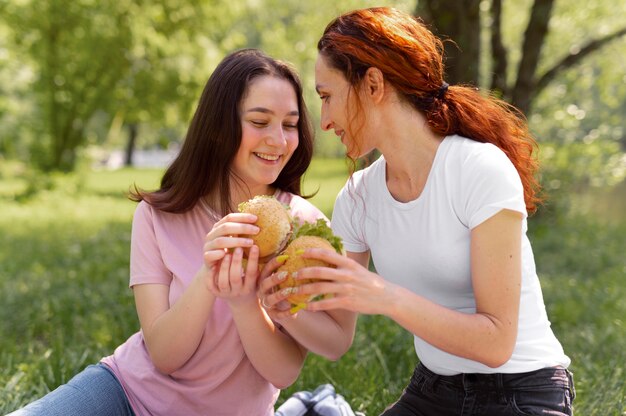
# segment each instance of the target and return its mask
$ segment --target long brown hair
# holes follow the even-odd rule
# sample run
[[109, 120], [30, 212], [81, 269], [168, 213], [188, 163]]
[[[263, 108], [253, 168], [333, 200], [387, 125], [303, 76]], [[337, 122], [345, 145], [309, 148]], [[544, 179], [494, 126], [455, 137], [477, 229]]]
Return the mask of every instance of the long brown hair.
[[386, 81], [393, 86], [404, 99], [424, 114], [432, 131], [442, 135], [458, 134], [476, 141], [492, 143], [504, 151], [516, 168], [523, 183], [526, 209], [533, 213], [541, 200], [538, 196], [540, 186], [535, 176], [539, 164], [534, 156], [537, 145], [528, 129], [525, 117], [513, 106], [491, 95], [484, 96], [474, 87], [459, 85], [449, 86], [444, 81], [443, 44], [418, 18], [392, 8], [378, 7], [352, 11], [342, 15], [330, 22], [318, 43], [318, 51], [332, 67], [342, 72], [351, 85], [352, 89], [356, 90], [369, 67], [376, 67], [382, 72]]
[[252, 80], [261, 76], [268, 75], [287, 80], [293, 87], [297, 96], [299, 116], [298, 126], [299, 142], [298, 146], [272, 186], [301, 196], [301, 180], [312, 159], [314, 133], [303, 98], [301, 82], [296, 72], [287, 63], [274, 59], [255, 49], [244, 49], [235, 52], [224, 58], [216, 68], [207, 82], [179, 153], [163, 175], [159, 189], [153, 192], [146, 192], [135, 188], [130, 194], [131, 199], [138, 202], [144, 200], [159, 210], [175, 213], [181, 213], [192, 209], [202, 197], [211, 196], [205, 200], [215, 212], [224, 216], [236, 208], [231, 206], [230, 181], [234, 179], [231, 170], [231, 164], [239, 148], [242, 135], [240, 105]]

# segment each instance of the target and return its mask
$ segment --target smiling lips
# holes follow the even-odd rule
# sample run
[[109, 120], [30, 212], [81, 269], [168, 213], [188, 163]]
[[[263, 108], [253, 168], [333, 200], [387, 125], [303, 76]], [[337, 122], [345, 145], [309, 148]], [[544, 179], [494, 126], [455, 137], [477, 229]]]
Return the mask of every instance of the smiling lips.
[[263, 153], [259, 153], [255, 152], [254, 154], [258, 157], [265, 160], [270, 161], [277, 161], [280, 157], [280, 155], [271, 154]]

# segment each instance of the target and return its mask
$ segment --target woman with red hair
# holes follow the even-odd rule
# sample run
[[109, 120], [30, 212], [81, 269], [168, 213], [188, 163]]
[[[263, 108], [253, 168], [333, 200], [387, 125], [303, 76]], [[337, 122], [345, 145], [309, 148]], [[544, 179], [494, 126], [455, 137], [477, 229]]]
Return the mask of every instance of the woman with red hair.
[[[572, 377], [567, 368], [570, 362], [550, 327], [527, 233], [527, 214], [534, 212], [539, 201], [534, 152], [536, 145], [521, 114], [512, 106], [467, 86], [449, 85], [444, 81], [443, 44], [415, 17], [390, 8], [373, 8], [349, 12], [330, 22], [318, 44], [319, 55], [316, 65], [316, 88], [322, 101], [321, 127], [338, 135], [353, 161], [376, 149], [382, 156], [364, 170], [355, 172], [337, 197], [332, 220], [333, 231], [343, 238], [348, 257], [321, 250], [309, 250], [305, 255], [331, 263], [335, 268], [310, 268], [299, 272], [298, 279], [325, 279], [299, 288], [302, 293], [334, 295], [307, 305], [312, 311], [340, 309], [387, 316], [412, 333], [420, 363], [403, 395], [383, 415], [495, 415], [536, 414], [571, 415], [574, 393]], [[371, 255], [377, 273], [367, 269]]]

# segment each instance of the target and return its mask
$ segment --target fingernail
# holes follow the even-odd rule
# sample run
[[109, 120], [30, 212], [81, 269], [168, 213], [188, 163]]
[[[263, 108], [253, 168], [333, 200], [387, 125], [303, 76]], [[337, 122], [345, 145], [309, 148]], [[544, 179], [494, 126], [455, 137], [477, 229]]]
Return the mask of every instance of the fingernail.
[[276, 257], [276, 261], [279, 263], [283, 263], [287, 260], [289, 256], [287, 255], [280, 255]]
[[296, 256], [297, 255], [301, 255], [304, 254], [306, 250], [304, 249], [299, 249], [295, 251]]
[[296, 271], [297, 272], [292, 272], [291, 276], [292, 276], [293, 279], [297, 279], [298, 275], [298, 272]]
[[286, 271], [282, 271], [278, 273], [277, 272], [276, 278], [280, 281], [281, 281], [287, 278], [288, 274]]
[[295, 288], [288, 287], [281, 290], [281, 292], [280, 292], [282, 296], [287, 296], [293, 293]]

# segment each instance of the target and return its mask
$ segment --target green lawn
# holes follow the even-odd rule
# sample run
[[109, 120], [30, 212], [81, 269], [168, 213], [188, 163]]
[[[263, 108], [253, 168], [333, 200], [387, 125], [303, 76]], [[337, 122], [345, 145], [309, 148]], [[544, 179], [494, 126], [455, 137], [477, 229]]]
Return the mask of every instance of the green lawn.
[[[54, 178], [33, 198], [19, 198], [28, 185], [17, 175], [0, 174], [0, 346], [0, 414], [4, 414], [46, 393], [89, 364], [108, 354], [138, 328], [132, 295], [128, 287], [128, 256], [131, 221], [134, 205], [123, 196], [133, 183], [148, 190], [157, 186], [161, 172], [157, 170], [104, 171]], [[575, 403], [577, 415], [626, 415], [625, 363], [626, 267], [624, 256], [626, 244], [626, 222], [601, 225], [582, 216], [559, 221], [549, 218], [531, 219], [531, 235], [548, 311], [555, 332], [572, 358], [578, 396]], [[355, 342], [351, 350], [339, 361], [332, 362], [310, 355], [299, 381], [282, 393], [279, 404], [296, 390], [311, 390], [323, 383], [331, 383], [357, 409], [374, 416], [400, 394], [416, 363], [411, 337], [389, 320], [377, 316], [360, 318]], [[335, 195], [345, 181], [346, 166], [342, 161], [316, 160], [306, 178], [305, 192], [319, 191], [312, 200], [330, 216]]]

